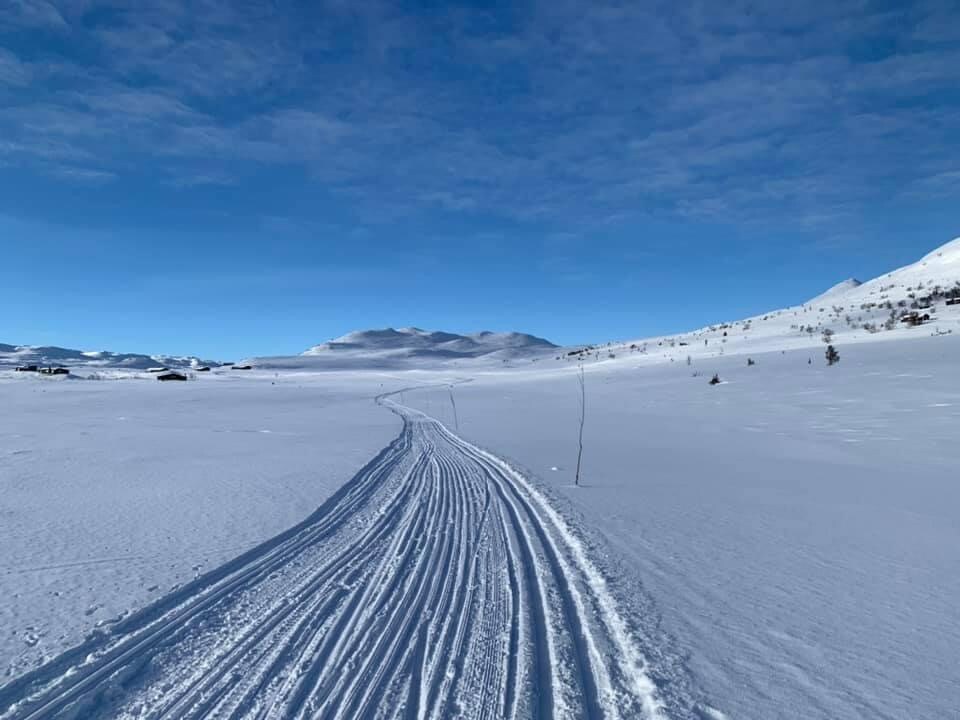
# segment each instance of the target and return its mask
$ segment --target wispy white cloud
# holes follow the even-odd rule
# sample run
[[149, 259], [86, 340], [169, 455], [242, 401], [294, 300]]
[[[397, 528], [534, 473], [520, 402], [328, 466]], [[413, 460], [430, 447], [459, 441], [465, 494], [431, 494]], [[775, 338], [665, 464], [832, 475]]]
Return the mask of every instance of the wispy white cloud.
[[388, 218], [437, 209], [533, 222], [557, 221], [578, 228], [653, 213], [763, 222], [790, 213], [797, 223], [820, 227], [843, 223], [868, 203], [899, 197], [956, 170], [948, 150], [959, 132], [960, 48], [946, 26], [960, 26], [958, 11], [933, 0], [890, 11], [854, 0], [808, 3], [618, 3], [539, 0], [498, 11], [462, 8], [412, 13], [384, 0], [316, 3], [309, 8], [220, 2], [65, 0], [57, 3], [17, 2], [0, 11], [0, 47], [17, 33], [64, 33], [81, 51], [0, 52], [0, 80], [10, 101], [0, 111], [0, 155], [76, 178], [86, 158], [91, 173], [124, 175], [148, 164], [161, 182], [177, 186], [242, 185], [265, 169], [300, 168], [315, 185]]
[[0, 87], [4, 86], [11, 87], [21, 87], [28, 84], [31, 77], [31, 73], [28, 66], [23, 63], [13, 54], [0, 47]]
[[44, 28], [62, 29], [68, 26], [55, 4], [46, 0], [8, 0], [0, 8], [0, 22], [11, 27]]
[[77, 181], [77, 182], [99, 184], [112, 181], [116, 176], [113, 172], [92, 169], [87, 167], [80, 168], [61, 165], [50, 167], [50, 173], [68, 180]]

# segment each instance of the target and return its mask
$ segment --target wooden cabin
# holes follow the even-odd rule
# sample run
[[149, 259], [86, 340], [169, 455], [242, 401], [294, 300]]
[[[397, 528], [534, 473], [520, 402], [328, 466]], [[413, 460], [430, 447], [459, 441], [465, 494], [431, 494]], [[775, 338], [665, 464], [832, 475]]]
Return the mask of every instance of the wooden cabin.
[[906, 323], [911, 326], [915, 326], [924, 324], [930, 321], [931, 317], [928, 313], [920, 314], [917, 312], [912, 312], [900, 318], [902, 323]]
[[70, 372], [69, 369], [61, 367], [47, 367], [39, 370], [40, 374], [51, 375], [69, 375]]
[[25, 366], [21, 366], [16, 368], [16, 372], [38, 372], [38, 365], [27, 365]]
[[251, 365], [234, 365], [233, 364], [232, 369], [237, 370], [251, 370], [253, 369]]
[[158, 374], [157, 377], [158, 381], [185, 381], [188, 379], [186, 375], [176, 372], [165, 372], [167, 373]]

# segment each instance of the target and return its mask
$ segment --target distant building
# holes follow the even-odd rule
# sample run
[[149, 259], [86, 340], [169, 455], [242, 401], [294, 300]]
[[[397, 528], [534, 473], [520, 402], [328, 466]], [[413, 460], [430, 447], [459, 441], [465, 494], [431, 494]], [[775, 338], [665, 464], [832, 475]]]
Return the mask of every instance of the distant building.
[[924, 324], [930, 321], [931, 317], [928, 313], [920, 314], [917, 312], [912, 312], [903, 316], [900, 321], [911, 326], [915, 326]]
[[39, 370], [40, 374], [51, 375], [67, 375], [70, 373], [69, 369], [61, 367], [47, 367]]
[[165, 372], [167, 373], [158, 374], [157, 377], [158, 381], [185, 381], [188, 379], [186, 375], [176, 372]]
[[170, 369], [166, 367], [150, 367], [145, 370], [150, 373], [155, 373], [166, 372]]
[[38, 372], [38, 365], [27, 365], [25, 366], [21, 366], [16, 368], [16, 372]]
[[251, 370], [253, 369], [251, 365], [234, 365], [233, 364], [232, 369], [237, 370]]
[[210, 372], [212, 368], [205, 366], [201, 367], [194, 368], [195, 373], [196, 372]]

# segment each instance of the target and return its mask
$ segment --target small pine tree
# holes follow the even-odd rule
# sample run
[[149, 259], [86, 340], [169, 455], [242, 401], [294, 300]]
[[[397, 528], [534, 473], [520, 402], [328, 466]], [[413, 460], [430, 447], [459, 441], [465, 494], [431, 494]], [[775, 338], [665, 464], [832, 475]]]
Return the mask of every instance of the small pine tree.
[[839, 361], [840, 357], [839, 354], [832, 344], [827, 347], [825, 355], [828, 366], [831, 366]]

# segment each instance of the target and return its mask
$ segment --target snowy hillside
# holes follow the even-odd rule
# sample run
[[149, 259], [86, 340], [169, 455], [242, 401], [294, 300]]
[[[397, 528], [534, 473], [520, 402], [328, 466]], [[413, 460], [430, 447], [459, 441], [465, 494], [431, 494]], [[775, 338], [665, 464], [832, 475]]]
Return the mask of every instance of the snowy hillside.
[[823, 347], [824, 340], [843, 344], [955, 334], [960, 332], [960, 237], [925, 255], [917, 262], [863, 283], [849, 278], [803, 304], [772, 311], [745, 319], [720, 322], [700, 329], [672, 335], [579, 348], [563, 356], [564, 361], [593, 360], [606, 361], [627, 358], [649, 362], [669, 362], [737, 354], [753, 354], [767, 351]]
[[103, 368], [121, 368], [133, 370], [141, 370], [158, 366], [187, 369], [199, 366], [215, 366], [221, 364], [213, 361], [204, 361], [192, 356], [181, 357], [175, 356], [120, 353], [105, 351], [84, 351], [53, 346], [15, 346], [0, 343], [0, 369], [24, 365], [48, 366], [53, 365], [94, 369]]
[[849, 278], [837, 284], [809, 301], [811, 303], [826, 301], [842, 295], [862, 285], [860, 281], [854, 278]]
[[465, 360], [486, 360], [498, 363], [549, 356], [558, 347], [544, 339], [519, 332], [493, 332], [485, 331], [463, 335], [439, 331], [428, 331], [413, 327], [408, 328], [356, 331], [310, 348], [299, 356], [287, 357], [256, 358], [250, 361], [257, 367], [276, 369], [322, 369], [376, 367], [433, 367]]

